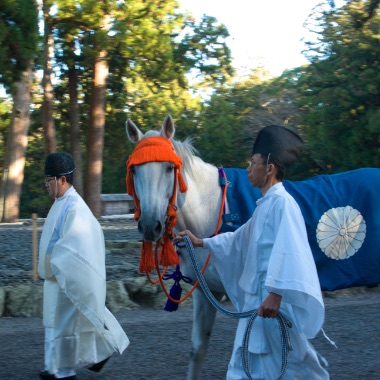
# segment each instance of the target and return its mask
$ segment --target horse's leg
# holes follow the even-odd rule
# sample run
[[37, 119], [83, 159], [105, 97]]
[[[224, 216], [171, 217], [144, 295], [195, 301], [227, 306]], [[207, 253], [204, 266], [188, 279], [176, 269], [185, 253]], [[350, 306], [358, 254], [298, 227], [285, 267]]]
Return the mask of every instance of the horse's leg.
[[[215, 308], [208, 300], [202, 291], [197, 288], [193, 294], [193, 314], [192, 337], [192, 348], [187, 379], [190, 380], [199, 380], [202, 366], [207, 350], [217, 310]], [[223, 297], [224, 293], [213, 293], [213, 294], [218, 301]]]

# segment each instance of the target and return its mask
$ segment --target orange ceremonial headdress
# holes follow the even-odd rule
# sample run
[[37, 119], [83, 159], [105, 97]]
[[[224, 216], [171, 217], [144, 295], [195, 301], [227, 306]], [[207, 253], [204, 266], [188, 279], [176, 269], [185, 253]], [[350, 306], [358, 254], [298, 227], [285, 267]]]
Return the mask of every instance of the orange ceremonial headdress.
[[[156, 242], [156, 247], [155, 254], [157, 255], [161, 252], [159, 263], [162, 265], [167, 266], [179, 263], [178, 256], [171, 241], [173, 234], [173, 229], [176, 223], [176, 186], [178, 181], [181, 193], [187, 191], [187, 186], [182, 175], [182, 159], [176, 154], [172, 143], [169, 139], [158, 136], [154, 136], [144, 138], [138, 142], [135, 148], [126, 163], [127, 167], [127, 175], [126, 179], [127, 193], [134, 198], [135, 212], [134, 217], [137, 221], [140, 217], [141, 213], [139, 200], [135, 192], [133, 180], [132, 166], [139, 165], [150, 162], [162, 162], [167, 161], [172, 163], [175, 167], [175, 179], [174, 183], [173, 194], [169, 202], [164, 234], [160, 242]], [[149, 272], [154, 268], [154, 264], [152, 250], [152, 242], [144, 241], [142, 247], [139, 272]]]

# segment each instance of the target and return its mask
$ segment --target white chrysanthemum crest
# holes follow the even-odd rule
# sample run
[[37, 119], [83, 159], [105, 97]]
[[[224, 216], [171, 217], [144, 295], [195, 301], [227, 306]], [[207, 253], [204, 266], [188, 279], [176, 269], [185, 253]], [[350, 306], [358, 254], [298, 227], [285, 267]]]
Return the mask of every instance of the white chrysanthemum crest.
[[338, 260], [347, 259], [353, 256], [360, 248], [365, 240], [366, 232], [366, 224], [360, 212], [350, 206], [342, 207], [332, 208], [323, 214], [319, 221], [316, 232], [316, 237], [320, 248], [329, 258]]

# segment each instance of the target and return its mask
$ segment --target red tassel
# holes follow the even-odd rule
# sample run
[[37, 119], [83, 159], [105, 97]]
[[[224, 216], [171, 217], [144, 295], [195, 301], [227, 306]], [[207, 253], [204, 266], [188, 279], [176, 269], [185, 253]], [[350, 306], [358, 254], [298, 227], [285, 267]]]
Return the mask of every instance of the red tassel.
[[182, 174], [180, 170], [178, 173], [178, 180], [179, 184], [180, 192], [186, 192], [188, 188], [187, 187], [186, 183], [185, 182]]
[[134, 187], [133, 176], [131, 173], [130, 169], [128, 169], [128, 160], [127, 163], [127, 174], [126, 179], [127, 193], [133, 197], [134, 201], [134, 206], [135, 210], [134, 215], [134, 219], [137, 221], [140, 217], [141, 213], [140, 208], [140, 204], [138, 199], [135, 193]]
[[138, 221], [141, 215], [141, 211], [139, 207], [139, 203], [135, 203], [135, 207], [134, 218], [137, 222]]
[[163, 247], [162, 247], [160, 260], [160, 264], [163, 266], [170, 266], [178, 264], [179, 266], [179, 259], [178, 255], [170, 238], [168, 237], [164, 237]]
[[131, 174], [129, 168], [128, 171], [126, 178], [126, 185], [127, 193], [132, 196], [133, 196], [134, 191], [134, 187], [133, 176]]
[[[171, 202], [174, 202], [174, 196], [167, 208], [167, 218], [165, 226], [165, 231], [162, 240], [163, 240], [160, 258], [160, 264], [164, 266], [169, 266], [179, 264], [179, 260], [178, 255], [176, 251], [172, 242], [173, 230], [176, 223], [176, 213], [177, 207]], [[174, 192], [175, 195], [175, 189]]]
[[141, 251], [140, 262], [139, 271], [142, 273], [150, 273], [154, 268], [154, 263], [152, 247], [152, 242], [149, 242], [144, 240], [143, 243]]

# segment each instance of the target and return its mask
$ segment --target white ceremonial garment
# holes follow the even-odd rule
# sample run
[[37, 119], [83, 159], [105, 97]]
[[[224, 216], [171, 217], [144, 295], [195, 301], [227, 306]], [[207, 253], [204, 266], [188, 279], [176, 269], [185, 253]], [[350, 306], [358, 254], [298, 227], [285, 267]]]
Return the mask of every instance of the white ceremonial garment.
[[43, 323], [49, 334], [49, 338], [45, 342], [45, 355], [50, 352], [45, 359], [45, 365], [50, 373], [56, 373], [61, 369], [79, 367], [100, 362], [116, 352], [122, 353], [130, 343], [123, 329], [109, 310], [105, 307], [106, 293], [105, 255], [104, 235], [100, 225], [86, 204], [72, 186], [62, 197], [56, 199], [49, 212], [42, 233], [39, 250], [39, 276], [44, 279], [44, 290]]
[[[308, 241], [305, 223], [299, 207], [291, 195], [287, 193], [282, 183], [278, 183], [270, 188], [262, 199], [257, 200], [257, 207], [249, 220], [235, 232], [224, 233], [211, 238], [204, 239], [204, 248], [209, 249], [212, 254], [212, 258], [231, 302], [239, 312], [258, 309], [269, 293], [273, 292], [282, 296], [280, 311], [290, 320], [293, 326], [290, 330], [290, 336], [293, 349], [290, 353], [288, 368], [283, 379], [293, 380], [297, 379], [320, 380], [330, 378], [327, 372], [320, 364], [316, 352], [308, 340], [316, 336], [324, 323], [324, 306], [316, 267]], [[281, 341], [277, 319], [257, 317], [252, 328], [249, 341], [249, 364], [252, 377], [256, 380], [262, 379], [269, 380], [277, 379], [281, 369]], [[247, 378], [242, 365], [241, 351], [245, 331], [249, 318], [241, 318], [238, 324], [233, 351], [227, 374], [228, 380], [243, 379]]]

